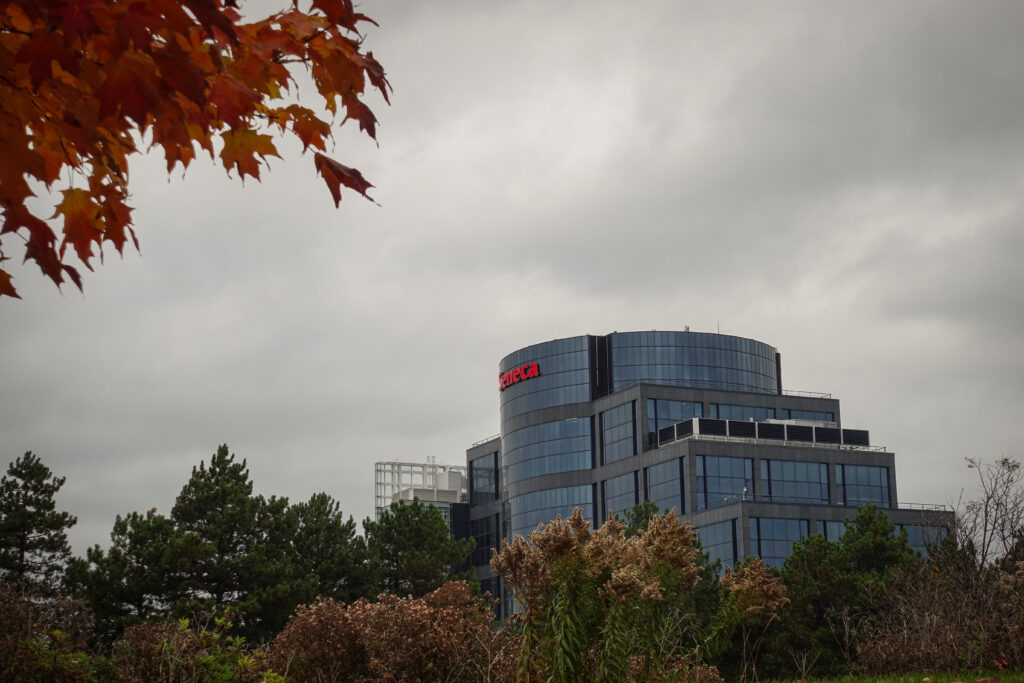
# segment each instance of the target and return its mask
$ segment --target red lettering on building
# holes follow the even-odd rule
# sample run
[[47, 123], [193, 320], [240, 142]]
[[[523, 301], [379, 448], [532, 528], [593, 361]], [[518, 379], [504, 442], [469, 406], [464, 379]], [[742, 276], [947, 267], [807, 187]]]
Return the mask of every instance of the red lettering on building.
[[503, 373], [499, 373], [499, 390], [503, 391], [510, 386], [523, 380], [540, 376], [539, 364], [535, 362], [531, 362], [520, 367], [517, 367]]

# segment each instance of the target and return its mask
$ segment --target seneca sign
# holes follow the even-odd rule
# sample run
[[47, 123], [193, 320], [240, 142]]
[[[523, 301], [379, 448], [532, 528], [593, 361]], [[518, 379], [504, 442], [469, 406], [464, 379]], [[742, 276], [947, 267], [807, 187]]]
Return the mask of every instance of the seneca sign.
[[503, 391], [510, 386], [526, 379], [534, 378], [540, 376], [539, 364], [535, 362], [532, 362], [503, 373], [499, 373], [499, 383], [500, 391]]

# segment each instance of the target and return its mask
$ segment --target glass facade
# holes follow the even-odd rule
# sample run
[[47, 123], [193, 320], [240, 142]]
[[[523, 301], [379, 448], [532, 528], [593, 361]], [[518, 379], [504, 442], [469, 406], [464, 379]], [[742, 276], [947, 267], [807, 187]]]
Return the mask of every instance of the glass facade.
[[763, 407], [723, 404], [711, 403], [709, 406], [710, 417], [718, 419], [761, 422], [775, 417], [775, 409], [770, 407]]
[[594, 520], [593, 485], [579, 485], [532, 492], [510, 498], [504, 507], [510, 536], [519, 535], [527, 536], [540, 524], [547, 524], [559, 516], [563, 519], [568, 518], [576, 507], [582, 508], [584, 517], [590, 521]]
[[872, 503], [881, 508], [889, 508], [890, 504], [888, 480], [888, 468], [880, 466], [836, 465], [836, 480], [840, 505], [858, 506], [867, 503]]
[[697, 509], [701, 510], [718, 507], [744, 500], [753, 500], [754, 489], [752, 475], [753, 463], [752, 459], [742, 458], [698, 455], [696, 459], [697, 473]]
[[830, 412], [802, 410], [788, 409], [782, 409], [782, 419], [793, 419], [813, 421], [819, 421], [834, 422], [834, 413]]
[[927, 554], [929, 545], [939, 545], [948, 535], [949, 531], [946, 527], [921, 525], [898, 525], [894, 531], [897, 533], [901, 530], [906, 530], [908, 535], [908, 543], [917, 553], [923, 556]]
[[737, 520], [728, 520], [718, 523], [705, 525], [698, 529], [698, 535], [702, 548], [709, 556], [709, 563], [719, 559], [724, 567], [731, 567], [736, 563], [738, 551], [735, 524]]
[[637, 453], [635, 421], [635, 402], [631, 402], [603, 412], [600, 417], [602, 433], [602, 463], [607, 464], [633, 456]]
[[499, 491], [498, 472], [498, 453], [495, 452], [468, 462], [469, 471], [470, 505], [476, 505], [497, 500]]
[[499, 375], [518, 367], [531, 363], [538, 363], [540, 376], [516, 382], [500, 392], [500, 410], [502, 425], [511, 417], [530, 411], [554, 406], [585, 402], [591, 400], [589, 354], [589, 337], [581, 336], [542, 343], [521, 349], [505, 357], [499, 365]]
[[491, 554], [491, 549], [499, 547], [501, 538], [499, 524], [499, 516], [495, 514], [478, 520], [471, 520], [470, 525], [470, 532], [477, 544], [471, 555], [471, 564], [475, 566], [485, 566], [489, 565]]
[[641, 383], [764, 393], [777, 393], [776, 349], [755, 340], [718, 334], [690, 332], [668, 332], [652, 331], [617, 333], [610, 335], [612, 341], [613, 387], [615, 391]]
[[652, 448], [656, 447], [658, 430], [682, 421], [696, 417], [702, 417], [702, 404], [698, 402], [680, 401], [661, 399], [647, 399], [648, 440]]
[[684, 506], [685, 497], [683, 490], [683, 483], [685, 479], [685, 459], [680, 458], [646, 468], [646, 499], [657, 504], [660, 512], [675, 509], [677, 514], [682, 515], [687, 512]]
[[591, 418], [577, 418], [544, 423], [521, 429], [502, 437], [502, 475], [506, 485], [529, 478], [561, 472], [590, 469], [593, 465], [591, 427]]
[[750, 547], [752, 553], [760, 557], [769, 566], [780, 569], [787, 557], [791, 554], [793, 544], [809, 536], [809, 520], [778, 518], [759, 518], [751, 517], [749, 521]]
[[824, 463], [794, 461], [760, 460], [761, 486], [760, 500], [782, 503], [829, 504], [828, 466]]
[[606, 521], [616, 515], [622, 516], [625, 511], [635, 506], [638, 502], [637, 472], [631, 472], [626, 474], [606, 480], [602, 484], [604, 502], [602, 512], [602, 519]]

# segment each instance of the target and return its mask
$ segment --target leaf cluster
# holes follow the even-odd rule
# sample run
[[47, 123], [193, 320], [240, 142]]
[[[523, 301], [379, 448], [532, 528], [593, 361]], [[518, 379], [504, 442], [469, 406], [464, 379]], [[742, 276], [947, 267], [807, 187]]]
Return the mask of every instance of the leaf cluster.
[[[376, 136], [376, 118], [362, 99], [368, 89], [376, 89], [387, 101], [389, 86], [382, 67], [362, 45], [359, 25], [370, 20], [354, 10], [351, 0], [312, 0], [309, 12], [293, 7], [254, 22], [244, 22], [233, 0], [150, 0], [141, 3], [106, 0], [0, 0], [0, 237], [18, 235], [25, 242], [25, 256], [58, 286], [68, 278], [81, 289], [81, 274], [69, 261], [72, 251], [87, 267], [108, 241], [120, 253], [129, 240], [138, 246], [128, 202], [128, 159], [147, 140], [164, 152], [169, 173], [178, 163], [187, 168], [200, 149], [220, 158], [225, 170], [258, 179], [267, 157], [279, 156], [273, 134], [293, 135], [314, 152], [314, 164], [338, 205], [342, 185], [365, 195], [371, 186], [359, 172], [324, 155], [331, 137], [331, 121], [292, 100], [296, 87], [292, 69], [307, 69], [329, 114], [355, 120], [370, 137]], [[66, 185], [49, 221], [29, 207], [33, 182], [51, 189], [67, 173]], [[18, 296], [8, 272], [0, 268], [0, 296]], [[60, 236], [49, 223], [54, 220], [60, 224]]]

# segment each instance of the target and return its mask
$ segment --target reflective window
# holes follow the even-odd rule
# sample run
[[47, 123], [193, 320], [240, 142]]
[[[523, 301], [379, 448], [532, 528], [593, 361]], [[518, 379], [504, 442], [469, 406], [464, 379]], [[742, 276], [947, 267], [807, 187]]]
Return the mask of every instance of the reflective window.
[[497, 452], [473, 460], [468, 463], [469, 471], [470, 500], [471, 506], [497, 500], [499, 490], [498, 483]]
[[502, 437], [502, 474], [506, 485], [525, 479], [561, 472], [589, 469], [593, 466], [591, 428], [591, 418], [577, 418], [544, 423], [517, 430]]
[[802, 410], [786, 409], [782, 409], [782, 419], [795, 419], [813, 421], [819, 421], [834, 422], [834, 413], [830, 412]]
[[500, 412], [503, 425], [509, 418], [529, 411], [555, 406], [590, 401], [589, 345], [587, 335], [533, 345], [517, 351], [504, 358], [499, 365], [499, 376], [506, 371], [534, 362], [538, 364], [540, 375], [512, 384], [500, 393]]
[[786, 558], [791, 554], [794, 543], [806, 538], [809, 534], [809, 520], [778, 518], [749, 518], [750, 547], [752, 552], [760, 557], [767, 565], [777, 568], [781, 568]]
[[698, 402], [691, 402], [660, 399], [647, 399], [648, 440], [652, 448], [656, 447], [658, 430], [684, 420], [702, 416], [702, 404]]
[[698, 455], [696, 459], [697, 471], [697, 510], [719, 507], [743, 500], [753, 500], [752, 459], [742, 458]]
[[602, 519], [606, 520], [612, 518], [616, 515], [622, 516], [625, 511], [634, 507], [638, 502], [637, 495], [636, 472], [631, 472], [602, 482], [604, 506], [602, 512]]
[[827, 465], [823, 463], [771, 460], [760, 460], [761, 486], [761, 500], [774, 502], [829, 504], [829, 494]]
[[499, 524], [498, 515], [494, 514], [479, 520], [470, 520], [470, 532], [476, 542], [476, 546], [471, 556], [471, 564], [475, 566], [489, 566], [492, 548], [498, 548], [500, 543]]
[[634, 401], [601, 413], [603, 463], [607, 464], [624, 459], [636, 454], [636, 435], [634, 414], [635, 410]]
[[646, 499], [657, 504], [659, 511], [675, 510], [679, 515], [685, 514], [683, 486], [685, 479], [683, 472], [685, 464], [685, 459], [677, 459], [646, 468]]
[[775, 417], [775, 410], [772, 408], [712, 403], [709, 407], [711, 418], [732, 420], [761, 422]]
[[902, 530], [906, 530], [908, 535], [908, 543], [919, 555], [926, 556], [929, 546], [941, 544], [944, 539], [948, 536], [949, 531], [946, 527], [922, 525], [898, 525], [894, 531], [895, 534]]
[[838, 543], [845, 532], [845, 522], [841, 521], [826, 521], [818, 523], [819, 527], [817, 532], [825, 537], [826, 540]]
[[718, 523], [705, 525], [697, 529], [702, 548], [709, 556], [709, 563], [719, 559], [724, 567], [732, 567], [737, 559], [737, 541], [735, 531], [735, 519]]
[[836, 465], [836, 474], [839, 503], [843, 505], [858, 506], [868, 502], [882, 508], [890, 507], [888, 479], [888, 468], [881, 466]]
[[582, 508], [584, 517], [593, 522], [593, 485], [579, 485], [538, 491], [510, 498], [507, 502], [506, 511], [510, 536], [519, 535], [527, 536], [540, 524], [547, 524], [559, 516], [563, 519], [568, 518], [576, 507]]
[[655, 332], [612, 333], [613, 386], [615, 391], [640, 383], [771, 393], [777, 392], [775, 349], [761, 342], [727, 335], [691, 332]]

